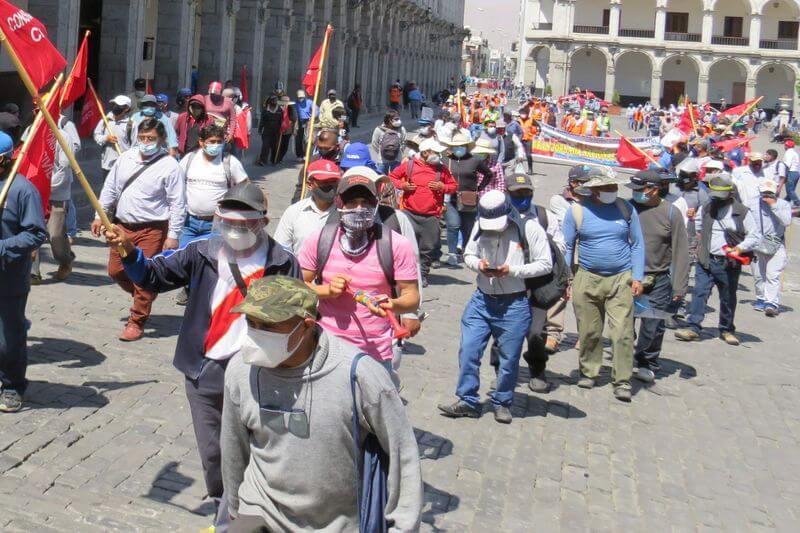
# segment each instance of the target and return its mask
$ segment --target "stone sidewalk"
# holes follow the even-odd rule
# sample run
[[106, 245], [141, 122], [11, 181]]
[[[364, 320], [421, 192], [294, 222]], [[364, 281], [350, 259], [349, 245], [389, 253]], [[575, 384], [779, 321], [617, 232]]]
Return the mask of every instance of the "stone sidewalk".
[[[424, 295], [424, 308], [431, 314], [400, 368], [409, 415], [417, 433], [425, 483], [424, 531], [796, 531], [800, 517], [799, 390], [794, 380], [799, 339], [794, 311], [800, 304], [796, 235], [792, 236], [792, 258], [785, 280], [785, 313], [773, 320], [751, 310], [752, 279], [743, 275], [737, 322], [744, 344], [734, 349], [709, 335], [700, 344], [677, 343], [668, 332], [660, 380], [648, 388], [637, 385], [630, 405], [613, 400], [606, 367], [600, 387], [589, 391], [576, 388], [575, 324], [570, 312], [564, 349], [552, 358], [548, 370], [556, 388], [545, 396], [529, 392], [524, 362], [514, 403], [514, 424], [497, 425], [488, 411], [480, 420], [450, 420], [439, 416], [435, 404], [452, 400], [458, 368], [459, 316], [474, 287], [474, 275], [462, 269], [436, 270]], [[24, 412], [0, 416], [0, 531], [195, 531], [210, 524], [211, 506], [203, 501], [204, 485], [183, 387], [183, 377], [170, 365], [183, 310], [169, 293], [158, 298], [143, 341], [129, 345], [116, 340], [129, 306], [128, 297], [109, 280], [105, 272], [106, 246], [84, 234], [78, 241], [75, 273], [66, 283], [36, 286], [29, 299], [31, 383]], [[273, 229], [294, 187], [297, 166], [288, 164], [275, 170], [247, 166], [253, 178], [269, 192]], [[543, 203], [564, 184], [567, 167], [539, 164], [537, 202]], [[43, 262], [43, 273], [56, 270], [49, 258]], [[485, 391], [492, 373], [484, 368]], [[714, 326], [717, 314], [711, 313], [707, 325]]]

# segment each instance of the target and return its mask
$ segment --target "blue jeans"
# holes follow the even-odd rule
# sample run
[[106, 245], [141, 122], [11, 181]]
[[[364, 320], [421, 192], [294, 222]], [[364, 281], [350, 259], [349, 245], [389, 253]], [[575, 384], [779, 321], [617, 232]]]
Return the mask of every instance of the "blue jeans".
[[636, 122], [632, 117], [628, 119], [628, 125], [629, 129], [634, 130], [636, 126]]
[[451, 203], [447, 207], [445, 214], [445, 219], [447, 230], [447, 238], [448, 252], [455, 255], [459, 242], [459, 232], [461, 235], [461, 241], [465, 247], [471, 235], [476, 218], [477, 212], [464, 212], [458, 211], [455, 205]]
[[69, 199], [66, 214], [66, 232], [68, 236], [74, 238], [77, 234], [78, 229], [77, 226], [77, 214], [76, 207], [73, 200]]
[[209, 237], [211, 233], [213, 222], [202, 220], [192, 215], [187, 215], [184, 226], [179, 241], [179, 247], [183, 248], [193, 241]]
[[[22, 395], [27, 387], [26, 372], [28, 363], [27, 346], [27, 326], [25, 316], [25, 311], [28, 293], [21, 295], [0, 297], [0, 385], [2, 389], [15, 391]], [[2, 279], [3, 284], [12, 280]]]
[[522, 346], [529, 328], [531, 317], [529, 302], [525, 295], [491, 297], [476, 289], [465, 309], [461, 321], [461, 343], [459, 353], [459, 365], [460, 371], [456, 394], [463, 402], [475, 409], [479, 409], [479, 370], [481, 360], [491, 335], [495, 340], [500, 356], [496, 390], [491, 394], [491, 401], [493, 405], [511, 406], [516, 383]]
[[734, 320], [737, 301], [737, 295], [738, 283], [741, 269], [730, 265], [727, 259], [711, 256], [708, 269], [704, 268], [700, 263], [696, 263], [695, 272], [695, 283], [687, 321], [690, 328], [699, 333], [702, 328], [702, 323], [705, 316], [705, 307], [713, 287], [716, 286], [719, 294], [720, 305], [719, 314], [719, 333], [735, 331]]
[[789, 171], [787, 175], [786, 200], [793, 204], [797, 204], [800, 203], [800, 199], [796, 193], [796, 188], [800, 177], [800, 173], [796, 171]]

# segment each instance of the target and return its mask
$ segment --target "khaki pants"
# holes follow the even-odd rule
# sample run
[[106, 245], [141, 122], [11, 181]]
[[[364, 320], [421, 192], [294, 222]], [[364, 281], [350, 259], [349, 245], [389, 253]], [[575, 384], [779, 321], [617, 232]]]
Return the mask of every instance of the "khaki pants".
[[613, 359], [612, 381], [616, 385], [628, 384], [632, 373], [633, 359], [633, 298], [630, 286], [631, 276], [630, 271], [610, 276], [601, 276], [579, 268], [572, 285], [573, 304], [576, 318], [580, 344], [579, 363], [581, 375], [591, 378], [597, 378], [603, 361], [602, 336], [605, 319], [608, 318], [609, 336], [612, 343]]
[[553, 338], [559, 343], [561, 342], [563, 335], [567, 305], [567, 301], [565, 298], [561, 298], [547, 310], [547, 314], [545, 328], [546, 335]]
[[[54, 201], [50, 203], [50, 215], [47, 222], [47, 228], [52, 255], [59, 267], [70, 265], [73, 260], [71, 248], [66, 231], [66, 220], [67, 216], [68, 202], [64, 201]], [[38, 250], [36, 251], [32, 268], [32, 273], [41, 277], [40, 268], [41, 254]]]

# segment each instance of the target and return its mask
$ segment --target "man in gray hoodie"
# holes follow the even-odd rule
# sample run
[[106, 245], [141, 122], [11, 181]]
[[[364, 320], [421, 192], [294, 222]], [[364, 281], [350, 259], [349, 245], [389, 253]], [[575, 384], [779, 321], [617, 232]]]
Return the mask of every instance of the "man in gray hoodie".
[[[240, 351], [230, 361], [226, 371], [221, 437], [223, 482], [232, 522], [229, 531], [359, 531], [356, 479], [355, 445], [351, 421], [353, 406], [350, 378], [351, 363], [358, 352], [356, 347], [326, 333], [316, 325], [317, 295], [301, 281], [283, 276], [269, 276], [251, 283], [245, 300], [232, 311], [245, 314], [249, 326]], [[418, 447], [404, 407], [387, 371], [370, 357], [362, 357], [356, 367], [356, 390], [360, 435], [374, 434], [389, 458], [385, 517], [390, 532], [418, 531], [420, 523], [423, 493]]]

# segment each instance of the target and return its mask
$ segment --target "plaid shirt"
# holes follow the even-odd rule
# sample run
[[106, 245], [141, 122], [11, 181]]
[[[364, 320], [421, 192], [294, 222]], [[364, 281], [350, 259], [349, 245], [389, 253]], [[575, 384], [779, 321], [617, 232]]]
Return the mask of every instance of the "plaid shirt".
[[497, 163], [490, 169], [494, 172], [494, 177], [489, 183], [479, 194], [479, 196], [482, 196], [489, 191], [494, 190], [498, 190], [504, 193], [506, 189], [505, 184], [503, 164]]

